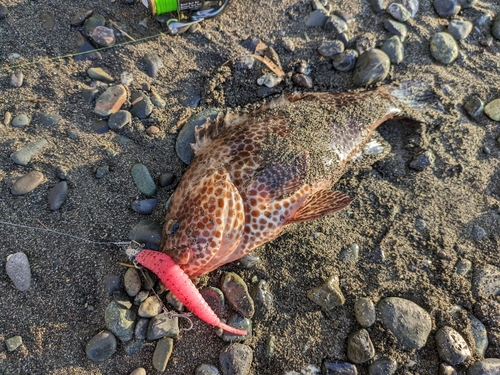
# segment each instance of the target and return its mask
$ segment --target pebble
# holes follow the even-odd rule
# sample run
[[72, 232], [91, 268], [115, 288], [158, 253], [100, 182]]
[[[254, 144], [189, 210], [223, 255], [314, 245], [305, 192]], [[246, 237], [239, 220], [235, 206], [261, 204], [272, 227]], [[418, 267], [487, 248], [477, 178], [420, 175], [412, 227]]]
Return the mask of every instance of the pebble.
[[491, 119], [495, 121], [500, 121], [500, 98], [499, 98], [492, 101], [485, 105], [484, 110], [485, 114]]
[[138, 294], [141, 289], [141, 282], [139, 272], [134, 268], [128, 268], [124, 276], [124, 287], [126, 292], [130, 297], [134, 297]]
[[398, 64], [402, 62], [404, 58], [404, 48], [402, 42], [398, 36], [394, 35], [388, 39], [384, 42], [381, 49], [387, 54], [392, 64]]
[[129, 124], [131, 124], [132, 120], [132, 115], [129, 111], [123, 110], [118, 110], [118, 111], [110, 115], [107, 124], [110, 129], [114, 130], [118, 130]]
[[438, 353], [443, 360], [452, 365], [458, 365], [468, 361], [471, 359], [471, 352], [464, 338], [454, 329], [448, 326], [444, 326], [438, 330], [435, 337]]
[[481, 226], [475, 225], [472, 231], [472, 236], [475, 242], [480, 242], [488, 238], [487, 232]]
[[469, 115], [473, 118], [475, 118], [479, 116], [484, 110], [484, 104], [480, 97], [474, 94], [468, 97], [467, 97], [463, 104], [464, 108]]
[[458, 45], [456, 41], [450, 33], [444, 32], [439, 32], [434, 35], [431, 40], [430, 46], [430, 50], [433, 57], [440, 62], [444, 64], [449, 64], [457, 58], [459, 54], [459, 49]]
[[131, 206], [132, 210], [140, 214], [147, 215], [151, 214], [157, 206], [159, 201], [155, 198], [150, 198], [152, 199], [137, 200], [133, 202]]
[[161, 372], [165, 371], [169, 360], [173, 350], [173, 338], [166, 337], [159, 340], [156, 345], [155, 350], [153, 354], [152, 364], [155, 369]]
[[487, 330], [481, 321], [472, 315], [468, 316], [470, 323], [470, 330], [472, 337], [474, 340], [474, 346], [473, 344], [475, 354], [479, 357], [484, 357], [488, 344]]
[[15, 127], [22, 127], [28, 125], [30, 122], [30, 120], [26, 114], [20, 114], [16, 116], [15, 116], [13, 120], [12, 121], [12, 125]]
[[37, 171], [32, 171], [16, 180], [11, 188], [11, 193], [14, 195], [24, 195], [32, 191], [42, 183], [44, 176], [41, 172]]
[[87, 344], [85, 350], [87, 357], [94, 362], [101, 362], [111, 357], [116, 351], [117, 343], [115, 336], [110, 332], [105, 330], [99, 333], [92, 338]]
[[344, 262], [344, 263], [349, 262], [354, 262], [358, 259], [359, 255], [359, 246], [356, 244], [351, 244], [350, 246], [345, 249], [342, 250], [339, 255], [340, 260]]
[[77, 52], [78, 54], [74, 56], [74, 60], [77, 61], [93, 60], [97, 61], [98, 60], [102, 60], [102, 56], [99, 51], [95, 51], [94, 45], [89, 42], [85, 37], [81, 36], [81, 40], [78, 45], [79, 45], [79, 48]]
[[253, 299], [255, 308], [255, 313], [254, 318], [258, 320], [264, 320], [268, 314], [273, 307], [273, 296], [266, 288], [267, 284], [265, 280], [260, 280], [252, 289], [250, 294]]
[[13, 73], [11, 77], [10, 84], [11, 87], [18, 88], [22, 86], [24, 78], [24, 74], [21, 72], [16, 72], [18, 73]]
[[221, 281], [221, 289], [231, 306], [242, 315], [247, 318], [251, 318], [255, 311], [253, 299], [250, 296], [247, 285], [242, 278], [235, 273], [231, 272], [225, 272]]
[[157, 188], [155, 183], [148, 170], [146, 166], [140, 163], [137, 163], [132, 167], [131, 172], [132, 177], [138, 189], [144, 194], [148, 196], [152, 196], [152, 195], [156, 194]]
[[70, 22], [70, 25], [74, 27], [77, 27], [82, 26], [86, 19], [87, 19], [93, 14], [93, 10], [86, 10], [74, 16]]
[[180, 312], [183, 308], [184, 306], [182, 302], [170, 291], [169, 291], [166, 296], [166, 299], [167, 303], [171, 305], [175, 310]]
[[221, 351], [219, 358], [221, 368], [224, 375], [245, 375], [249, 374], [253, 357], [253, 353], [252, 349], [248, 346], [244, 344], [238, 343], [232, 343]]
[[142, 92], [137, 91], [133, 91], [130, 99], [131, 103], [134, 103], [129, 110], [132, 115], [141, 119], [145, 119], [149, 117], [153, 110], [153, 105], [150, 98]]
[[402, 3], [410, 12], [412, 18], [414, 18], [416, 15], [418, 11], [419, 5], [419, 0], [403, 0]]
[[439, 367], [439, 375], [457, 375], [457, 373], [455, 369], [450, 365], [446, 363], [442, 362]]
[[470, 260], [466, 259], [461, 259], [456, 263], [455, 267], [456, 269], [455, 273], [458, 275], [464, 276], [470, 271], [472, 267], [472, 263]]
[[401, 22], [404, 22], [408, 20], [411, 16], [411, 14], [409, 10], [404, 6], [400, 4], [396, 3], [392, 3], [386, 8], [386, 12], [389, 14], [395, 19]]
[[8, 256], [6, 260], [6, 272], [16, 288], [21, 291], [26, 291], [29, 289], [31, 282], [31, 270], [30, 266], [29, 261], [25, 253], [21, 252], [17, 252]]
[[86, 19], [84, 25], [85, 32], [89, 35], [91, 34], [94, 29], [98, 26], [104, 26], [106, 21], [105, 17], [99, 14], [93, 14], [93, 15]]
[[147, 375], [146, 370], [144, 368], [140, 367], [141, 368], [138, 368], [131, 372], [129, 375]]
[[243, 269], [248, 269], [253, 267], [260, 262], [260, 257], [252, 253], [249, 253], [244, 256], [236, 261], [235, 260], [235, 264], [239, 267]]
[[207, 121], [213, 121], [217, 117], [219, 113], [216, 109], [208, 108], [189, 118], [186, 122], [181, 128], [177, 137], [175, 149], [178, 156], [185, 164], [189, 165], [194, 156], [194, 153], [190, 145], [190, 144], [195, 142], [194, 134], [194, 130], [196, 126], [201, 126]]
[[406, 346], [410, 348], [418, 349], [422, 348], [425, 344], [432, 328], [432, 323], [430, 315], [423, 309], [412, 301], [396, 297], [389, 297], [381, 300], [377, 306], [383, 326], [394, 334], [394, 336]]
[[361, 326], [365, 328], [372, 326], [375, 322], [376, 316], [376, 312], [375, 307], [373, 303], [370, 299], [362, 297], [357, 300], [354, 305], [354, 312], [356, 319]]
[[290, 38], [285, 38], [287, 37], [283, 38], [282, 37], [281, 43], [282, 41], [283, 48], [288, 52], [294, 52], [296, 47], [294, 41]]
[[293, 82], [299, 86], [306, 88], [312, 88], [313, 86], [313, 82], [311, 77], [309, 76], [304, 75], [304, 74], [297, 73], [292, 76], [292, 78]]
[[120, 288], [121, 284], [121, 277], [116, 275], [105, 275], [104, 278], [104, 284], [109, 294], [112, 295], [114, 291]]
[[107, 72], [103, 69], [98, 67], [95, 68], [93, 67], [87, 69], [87, 74], [90, 78], [106, 82], [114, 82], [114, 78]]
[[166, 105], [166, 101], [153, 89], [151, 89], [151, 97], [150, 99], [152, 103], [155, 107], [162, 108], [164, 108]]
[[233, 314], [228, 320], [227, 324], [233, 327], [247, 331], [247, 335], [238, 335], [224, 331], [222, 337], [223, 340], [227, 342], [241, 342], [251, 338], [252, 336], [252, 324], [250, 320], [238, 314]]
[[331, 362], [324, 360], [322, 367], [322, 375], [357, 375], [358, 373], [355, 365], [350, 363], [342, 362]]
[[134, 303], [135, 305], [139, 305], [146, 300], [149, 296], [149, 292], [146, 290], [141, 290], [134, 298]]
[[500, 374], [500, 359], [496, 358], [489, 358], [478, 361], [471, 365], [467, 371], [467, 375], [496, 375]]
[[126, 342], [132, 339], [134, 333], [136, 314], [133, 310], [127, 309], [122, 306], [115, 301], [111, 301], [106, 308], [105, 313], [105, 322], [106, 328], [110, 331], [122, 342]]
[[16, 151], [9, 156], [16, 164], [24, 166], [28, 165], [32, 157], [35, 155], [47, 145], [47, 140], [42, 138], [29, 143]]
[[315, 10], [311, 12], [310, 12], [305, 21], [305, 25], [309, 27], [322, 27], [325, 25], [327, 18], [328, 20], [328, 15], [327, 11], [323, 9], [318, 9], [320, 10]]
[[100, 120], [95, 122], [94, 122], [93, 126], [92, 126], [95, 133], [98, 134], [104, 134], [108, 132], [109, 130], [108, 122], [105, 120]]
[[120, 76], [120, 80], [121, 84], [127, 87], [131, 85], [133, 81], [133, 73], [127, 71], [123, 71]]
[[307, 297], [312, 301], [328, 311], [333, 309], [334, 307], [343, 305], [345, 302], [345, 298], [342, 293], [339, 286], [339, 280], [338, 276], [331, 276], [327, 281], [327, 282], [312, 289], [307, 292]]
[[322, 56], [327, 57], [331, 57], [344, 51], [344, 45], [341, 41], [337, 40], [333, 40], [335, 41], [328, 41], [322, 42], [319, 48], [318, 47], [318, 51]]
[[282, 79], [273, 73], [267, 73], [257, 79], [257, 84], [261, 86], [265, 86], [269, 88], [272, 88], [276, 86], [280, 83], [281, 83]]
[[345, 51], [333, 57], [332, 64], [335, 69], [342, 72], [350, 72], [355, 68], [358, 55], [357, 51], [353, 50], [345, 50]]
[[369, 0], [371, 5], [374, 12], [380, 12], [384, 11], [387, 7], [389, 3], [389, 0]]
[[467, 37], [471, 32], [473, 28], [473, 26], [472, 22], [468, 21], [456, 20], [451, 20], [449, 26], [448, 24], [447, 32], [453, 36], [456, 40], [461, 40], [467, 38]]
[[195, 375], [220, 375], [220, 373], [216, 367], [212, 365], [208, 364], [201, 364], [201, 365], [197, 367], [195, 371]]
[[225, 303], [225, 298], [223, 293], [220, 289], [213, 287], [208, 287], [203, 289], [202, 289], [200, 293], [207, 303], [216, 314], [216, 315], [221, 316], [224, 311]]
[[433, 3], [435, 9], [439, 16], [444, 18], [451, 17], [455, 16], [461, 10], [461, 6], [458, 4], [458, 0], [434, 0]]
[[361, 329], [361, 330], [351, 333], [348, 338], [347, 343], [347, 356], [350, 361], [358, 364], [363, 363], [373, 358], [375, 354], [375, 350], [370, 338], [369, 333], [365, 329]]
[[109, 87], [103, 94], [102, 93], [96, 101], [94, 111], [97, 115], [105, 117], [117, 112], [120, 109], [127, 99], [127, 91], [123, 85], [120, 84]]
[[22, 337], [18, 335], [16, 335], [5, 340], [5, 344], [8, 352], [11, 352], [15, 350], [23, 344]]
[[410, 162], [409, 166], [410, 168], [418, 171], [422, 171], [434, 165], [435, 157], [433, 152], [429, 150], [426, 151], [418, 155]]
[[114, 31], [111, 29], [107, 27], [103, 26], [99, 26], [95, 27], [90, 36], [95, 43], [100, 46], [105, 47], [109, 47], [114, 45], [115, 43], [115, 38]]
[[486, 264], [479, 267], [475, 270], [472, 282], [473, 290], [474, 294], [478, 297], [486, 298], [493, 297], [500, 294], [500, 270], [499, 268], [489, 264]]
[[154, 317], [162, 312], [162, 308], [163, 306], [161, 301], [154, 295], [152, 295], [145, 299], [140, 305], [138, 311], [138, 315], [141, 317], [146, 318], [150, 318]]
[[39, 118], [41, 124], [47, 126], [51, 126], [55, 125], [61, 121], [62, 117], [57, 113], [40, 113]]
[[131, 230], [129, 234], [129, 239], [140, 243], [144, 243], [146, 248], [154, 250], [158, 250], [161, 240], [162, 228], [160, 224], [154, 221], [150, 220], [142, 220], [134, 226]]
[[348, 28], [347, 24], [341, 17], [334, 15], [330, 15], [327, 19], [324, 25], [325, 32], [326, 31], [333, 33], [330, 35], [334, 38], [343, 33], [347, 32]]
[[87, 104], [92, 104], [97, 96], [99, 92], [97, 89], [90, 89], [86, 90], [82, 90], [81, 94], [84, 100]]
[[390, 67], [390, 60], [386, 53], [378, 49], [371, 49], [361, 54], [357, 60], [353, 75], [353, 84], [360, 87], [363, 86], [367, 86], [373, 83], [383, 81], [387, 75]]
[[147, 331], [147, 340], [152, 341], [161, 338], [166, 337], [173, 338], [178, 336], [179, 334], [178, 317], [170, 317], [164, 314], [160, 314], [150, 319]]
[[155, 136], [155, 135], [160, 133], [160, 129], [156, 126], [153, 125], [153, 126], [148, 127], [146, 130], [146, 134], [149, 136]]
[[12, 114], [8, 111], [7, 110], [4, 114], [4, 117], [3, 124], [7, 126], [9, 125], [12, 119]]
[[385, 357], [383, 357], [376, 360], [369, 366], [368, 371], [369, 375], [391, 375], [395, 373], [397, 369], [397, 362], [392, 359]]
[[150, 77], [155, 78], [158, 76], [159, 71], [164, 65], [161, 59], [156, 53], [150, 52], [144, 56], [144, 59], [147, 73]]
[[66, 181], [61, 181], [51, 188], [48, 194], [48, 200], [50, 209], [54, 211], [58, 210], [65, 202], [68, 195], [68, 185]]
[[145, 340], [147, 337], [147, 331], [149, 324], [149, 319], [145, 318], [142, 318], [137, 321], [134, 332], [135, 338], [139, 340]]
[[8, 14], [8, 9], [5, 5], [1, 4], [0, 5], [0, 20], [6, 18]]
[[491, 32], [492, 36], [499, 40], [500, 40], [500, 15], [499, 13], [496, 17], [492, 27]]
[[100, 179], [109, 174], [109, 166], [105, 165], [107, 166], [102, 166], [97, 168], [96, 171], [96, 178]]

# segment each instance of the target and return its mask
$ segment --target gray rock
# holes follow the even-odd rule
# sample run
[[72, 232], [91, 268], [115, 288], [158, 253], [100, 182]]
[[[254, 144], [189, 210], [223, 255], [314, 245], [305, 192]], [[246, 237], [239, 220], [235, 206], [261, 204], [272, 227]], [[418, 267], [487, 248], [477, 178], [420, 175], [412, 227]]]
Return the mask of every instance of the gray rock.
[[500, 98], [493, 100], [487, 104], [484, 108], [484, 113], [491, 119], [495, 121], [500, 121]]
[[114, 45], [115, 43], [115, 38], [114, 31], [111, 29], [104, 26], [96, 26], [90, 35], [93, 41], [98, 45], [104, 47], [109, 47]]
[[458, 4], [458, 0], [434, 0], [433, 3], [435, 9], [439, 16], [445, 18], [455, 16], [461, 10], [461, 6]]
[[322, 56], [327, 57], [331, 57], [344, 51], [344, 45], [341, 41], [337, 40], [333, 40], [335, 41], [328, 41], [322, 42], [319, 48], [318, 47], [318, 51]]
[[158, 250], [161, 240], [162, 228], [160, 224], [154, 221], [150, 220], [142, 220], [134, 226], [131, 230], [129, 234], [129, 239], [133, 241], [137, 241], [139, 243], [144, 243], [146, 248], [154, 250]]
[[99, 67], [91, 67], [87, 69], [87, 74], [90, 78], [106, 82], [114, 82], [114, 78], [107, 72], [103, 69]]
[[447, 32], [453, 36], [456, 40], [461, 40], [466, 38], [471, 32], [473, 28], [473, 26], [472, 22], [468, 21], [456, 20], [451, 20], [449, 26], [448, 24]]
[[475, 364], [471, 365], [467, 371], [467, 375], [496, 375], [500, 374], [500, 359], [494, 358], [487, 358], [474, 363]]
[[110, 331], [122, 342], [126, 342], [132, 339], [134, 333], [136, 313], [133, 310], [127, 309], [122, 306], [115, 301], [111, 301], [108, 305], [105, 311], [105, 320], [106, 328]]
[[10, 157], [16, 164], [26, 166], [30, 162], [31, 158], [35, 155], [47, 145], [47, 140], [42, 138], [29, 143], [10, 155]]
[[139, 272], [134, 268], [128, 268], [124, 276], [124, 287], [126, 292], [130, 297], [134, 297], [138, 294], [141, 289], [141, 282]]
[[182, 302], [170, 291], [167, 294], [166, 299], [167, 303], [171, 305], [176, 311], [180, 311], [182, 310], [184, 306]]
[[142, 164], [138, 163], [133, 166], [131, 170], [131, 174], [136, 185], [141, 192], [146, 195], [151, 196], [155, 194], [157, 190], [157, 187], [146, 166]]
[[358, 299], [355, 303], [354, 308], [354, 312], [356, 319], [361, 326], [366, 328], [371, 326], [374, 324], [376, 317], [376, 312], [375, 307], [373, 303], [370, 299], [362, 297]]
[[158, 182], [161, 187], [165, 187], [173, 184], [174, 183], [176, 178], [174, 174], [170, 172], [166, 172], [161, 174], [158, 180]]
[[16, 116], [15, 116], [12, 121], [12, 126], [16, 127], [20, 127], [27, 126], [30, 122], [30, 120], [26, 114], [20, 114]]
[[148, 96], [142, 92], [137, 91], [133, 91], [131, 95], [130, 102], [133, 103], [129, 110], [132, 116], [138, 117], [140, 119], [144, 119], [148, 118], [151, 114], [153, 110], [153, 104]]
[[33, 171], [21, 177], [15, 181], [11, 188], [11, 193], [14, 195], [23, 195], [27, 194], [32, 191], [42, 183], [44, 176], [41, 172], [37, 171]]
[[120, 83], [121, 81], [122, 85], [127, 86], [127, 87], [131, 85], [133, 81], [133, 73], [125, 71], [120, 74]]
[[373, 12], [380, 12], [384, 11], [387, 7], [390, 1], [388, 0], [369, 0], [373, 10], [375, 11]]
[[202, 111], [195, 115], [190, 117], [182, 127], [177, 137], [175, 149], [178, 156], [185, 164], [189, 165], [194, 156], [194, 153], [190, 146], [190, 144], [195, 142], [194, 131], [196, 126], [202, 126], [207, 121], [213, 121], [219, 115], [219, 111], [215, 109], [209, 108]]
[[233, 343], [228, 346], [221, 351], [219, 358], [221, 368], [224, 375], [247, 375], [250, 371], [251, 365], [253, 358], [253, 353], [252, 349], [248, 346], [240, 343]]
[[50, 209], [54, 211], [59, 209], [65, 201], [68, 195], [68, 185], [66, 181], [62, 181], [57, 184], [50, 189], [48, 196], [48, 200]]
[[162, 302], [158, 299], [156, 295], [152, 295], [145, 299], [140, 305], [138, 311], [138, 315], [141, 317], [147, 318], [151, 318], [156, 316], [162, 312], [162, 308], [163, 308]]
[[494, 22], [491, 30], [491, 34], [497, 39], [500, 40], [500, 14], [498, 14]]
[[404, 22], [408, 20], [411, 16], [410, 12], [406, 7], [401, 4], [396, 3], [392, 3], [386, 8], [386, 12], [392, 16], [392, 17], [398, 21]]
[[22, 336], [16, 335], [5, 340], [5, 344], [8, 352], [11, 352], [15, 350], [23, 344]]
[[104, 283], [109, 294], [112, 295], [114, 291], [116, 291], [121, 285], [121, 277], [116, 275], [105, 275], [104, 278]]
[[342, 72], [347, 72], [351, 71], [355, 68], [358, 56], [357, 51], [353, 50], [345, 50], [345, 51], [333, 57], [332, 64], [335, 69]]
[[141, 368], [138, 368], [131, 372], [129, 375], [147, 375], [146, 370], [144, 368], [140, 367]]
[[97, 168], [96, 171], [96, 178], [100, 179], [109, 174], [109, 166], [105, 165], [107, 166], [102, 166]]
[[307, 295], [309, 299], [323, 308], [328, 311], [333, 309], [334, 307], [343, 305], [345, 302], [345, 298], [342, 293], [339, 286], [339, 280], [338, 276], [331, 276], [327, 282], [312, 289], [307, 292]]
[[147, 337], [147, 331], [149, 324], [149, 319], [145, 318], [142, 318], [137, 321], [134, 332], [135, 338], [139, 340], [145, 340]]
[[216, 367], [212, 365], [208, 364], [201, 364], [201, 365], [197, 367], [195, 371], [195, 375], [220, 375], [220, 373]]
[[400, 38], [401, 42], [404, 42], [407, 36], [408, 32], [407, 26], [399, 22], [389, 19], [387, 19], [384, 23], [384, 27], [392, 34], [397, 36]]
[[394, 35], [385, 41], [382, 46], [382, 50], [387, 54], [392, 64], [398, 64], [402, 62], [404, 58], [404, 48], [402, 42], [398, 36]]
[[159, 201], [155, 198], [150, 198], [152, 199], [137, 200], [132, 203], [131, 208], [136, 212], [144, 215], [148, 215], [152, 213], [157, 206]]
[[409, 166], [410, 168], [418, 171], [422, 171], [434, 165], [435, 158], [434, 153], [430, 150], [428, 150], [418, 155], [410, 162]]
[[52, 126], [57, 124], [61, 121], [62, 117], [57, 113], [40, 113], [39, 118], [41, 124], [47, 126]]
[[144, 59], [147, 73], [150, 77], [155, 78], [158, 76], [159, 71], [164, 65], [160, 57], [156, 54], [152, 52], [150, 52], [145, 55]]
[[463, 8], [461, 9], [465, 9], [473, 7], [473, 5], [478, 1], [476, 0], [458, 0], [458, 4]]
[[79, 13], [73, 17], [70, 23], [71, 26], [76, 27], [82, 26], [85, 20], [89, 18], [93, 13], [93, 10], [87, 10], [80, 13]]
[[361, 329], [361, 330], [351, 333], [348, 338], [347, 343], [347, 356], [350, 361], [358, 364], [363, 363], [373, 358], [375, 354], [375, 350], [370, 338], [369, 333], [365, 329]]
[[334, 15], [330, 15], [327, 19], [324, 25], [324, 29], [327, 31], [332, 33], [332, 37], [336, 37], [341, 34], [346, 32], [348, 29], [347, 23], [341, 17]]
[[305, 25], [309, 27], [323, 27], [328, 17], [327, 11], [323, 10], [313, 10], [307, 17], [305, 21]]
[[271, 293], [266, 290], [266, 284], [265, 280], [259, 280], [258, 284], [255, 284], [251, 291], [251, 296], [253, 299], [255, 307], [255, 312], [254, 319], [260, 320], [265, 319], [268, 314], [273, 307], [273, 297]]
[[430, 315], [422, 308], [413, 302], [402, 298], [394, 297], [389, 297], [381, 300], [377, 306], [383, 326], [394, 334], [396, 338], [409, 348], [419, 349], [423, 347], [432, 328], [432, 323]]
[[87, 35], [90, 35], [94, 29], [98, 26], [104, 26], [106, 21], [106, 20], [102, 15], [98, 14], [93, 14], [93, 15], [86, 19], [85, 23], [84, 24], [84, 28]]
[[221, 281], [221, 290], [223, 291], [226, 298], [233, 308], [246, 318], [251, 318], [255, 311], [253, 299], [250, 296], [247, 285], [241, 277], [232, 272], [225, 272]]
[[31, 282], [31, 271], [29, 261], [25, 253], [21, 252], [17, 252], [8, 256], [6, 260], [6, 272], [16, 288], [21, 291], [26, 291], [29, 289]]
[[357, 375], [358, 373], [355, 365], [350, 363], [342, 362], [332, 362], [325, 360], [322, 366], [322, 375]]
[[132, 115], [129, 111], [123, 110], [118, 110], [117, 112], [110, 115], [107, 124], [110, 129], [114, 130], [118, 130], [131, 123], [132, 121]]
[[474, 353], [479, 357], [484, 357], [486, 350], [488, 346], [488, 341], [487, 332], [485, 326], [477, 318], [472, 315], [468, 316], [470, 323], [470, 330], [472, 337], [474, 340]]
[[86, 104], [92, 104], [95, 100], [99, 92], [99, 90], [97, 89], [90, 89], [86, 90], [83, 90], [81, 93], [82, 96]]
[[107, 359], [113, 355], [116, 350], [117, 342], [115, 336], [111, 332], [107, 331], [102, 331], [93, 337], [87, 344], [85, 350], [87, 357], [94, 362], [101, 362]]
[[150, 320], [147, 332], [147, 339], [150, 341], [165, 337], [175, 338], [179, 335], [178, 317], [170, 317], [164, 314], [159, 314]]
[[10, 84], [11, 87], [18, 88], [22, 86], [24, 78], [24, 74], [21, 72], [16, 72], [18, 73], [13, 73], [11, 77]]
[[103, 134], [107, 133], [109, 129], [108, 124], [109, 123], [105, 120], [100, 120], [95, 122], [94, 121], [93, 128], [94, 132], [98, 134]]
[[131, 340], [124, 344], [123, 345], [124, 352], [128, 355], [131, 355], [138, 352], [143, 349], [146, 345], [146, 343], [142, 340]]
[[469, 115], [473, 118], [477, 118], [484, 110], [484, 103], [479, 96], [478, 96], [474, 94], [466, 98], [463, 104], [464, 108]]
[[436, 336], [436, 343], [439, 356], [451, 365], [458, 365], [468, 361], [471, 359], [471, 352], [464, 338], [454, 329], [448, 326], [444, 326], [437, 331]]
[[345, 249], [342, 250], [339, 255], [340, 260], [344, 262], [345, 263], [350, 262], [354, 262], [358, 259], [359, 255], [359, 245], [355, 244], [351, 244], [350, 246]]
[[391, 375], [395, 373], [397, 369], [397, 362], [392, 359], [384, 357], [376, 359], [369, 367], [368, 370], [369, 375]]
[[489, 264], [485, 264], [485, 265], [478, 267], [474, 273], [474, 276], [472, 281], [473, 291], [476, 297], [488, 298], [494, 296], [500, 295], [500, 269], [494, 266]]
[[461, 259], [458, 260], [455, 266], [456, 270], [455, 273], [458, 275], [464, 276], [465, 275], [470, 271], [472, 267], [472, 263], [470, 260], [461, 258], [463, 259]]
[[366, 86], [378, 82], [383, 81], [387, 75], [390, 67], [390, 60], [386, 53], [378, 49], [371, 49], [360, 55], [357, 61], [353, 76], [353, 83], [357, 86]]
[[416, 15], [418, 11], [419, 5], [419, 0], [403, 0], [402, 3], [410, 12], [412, 18], [414, 18]]
[[238, 329], [244, 330], [248, 333], [245, 335], [238, 335], [224, 331], [222, 337], [223, 340], [227, 342], [241, 342], [251, 338], [252, 336], [252, 325], [251, 321], [247, 318], [243, 317], [238, 314], [233, 314], [228, 320], [227, 324]]
[[153, 356], [152, 364], [155, 369], [161, 372], [165, 371], [169, 360], [173, 350], [173, 338], [164, 337], [158, 341], [154, 351]]
[[455, 39], [449, 33], [443, 32], [439, 32], [434, 35], [431, 40], [430, 47], [431, 54], [435, 59], [444, 64], [449, 64], [455, 60], [459, 54], [459, 48], [457, 43]]
[[472, 232], [472, 236], [475, 242], [480, 242], [484, 240], [487, 239], [488, 236], [486, 231], [481, 227], [477, 225], [473, 228]]

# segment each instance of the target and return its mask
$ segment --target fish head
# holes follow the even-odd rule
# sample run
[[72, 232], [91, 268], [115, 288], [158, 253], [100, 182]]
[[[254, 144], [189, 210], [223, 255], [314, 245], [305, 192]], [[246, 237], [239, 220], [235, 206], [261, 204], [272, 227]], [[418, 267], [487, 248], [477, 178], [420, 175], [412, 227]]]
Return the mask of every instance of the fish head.
[[226, 171], [215, 171], [201, 178], [192, 179], [185, 175], [179, 186], [173, 194], [165, 219], [162, 238], [161, 251], [168, 254], [183, 270], [186, 274], [192, 278], [211, 271], [216, 264], [230, 256], [241, 240], [245, 220], [243, 200]]

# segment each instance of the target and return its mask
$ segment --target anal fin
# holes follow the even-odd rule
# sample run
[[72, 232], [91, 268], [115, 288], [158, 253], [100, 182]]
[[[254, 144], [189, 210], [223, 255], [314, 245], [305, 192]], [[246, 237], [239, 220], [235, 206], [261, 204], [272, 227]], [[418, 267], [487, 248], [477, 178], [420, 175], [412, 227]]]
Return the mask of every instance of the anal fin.
[[298, 223], [312, 220], [316, 218], [335, 213], [345, 208], [352, 202], [352, 198], [340, 192], [331, 190], [319, 190], [310, 197], [304, 204], [294, 215], [287, 219], [286, 224]]

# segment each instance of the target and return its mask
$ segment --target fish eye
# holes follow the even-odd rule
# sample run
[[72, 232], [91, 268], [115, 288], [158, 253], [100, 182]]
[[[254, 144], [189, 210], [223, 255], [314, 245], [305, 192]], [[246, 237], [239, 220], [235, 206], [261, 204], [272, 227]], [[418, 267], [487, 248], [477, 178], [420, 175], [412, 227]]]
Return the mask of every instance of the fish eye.
[[179, 228], [179, 224], [177, 220], [174, 218], [168, 221], [166, 228], [166, 230], [169, 235], [173, 235]]

